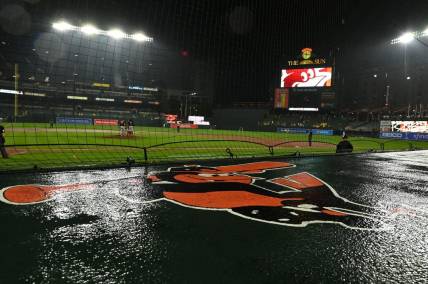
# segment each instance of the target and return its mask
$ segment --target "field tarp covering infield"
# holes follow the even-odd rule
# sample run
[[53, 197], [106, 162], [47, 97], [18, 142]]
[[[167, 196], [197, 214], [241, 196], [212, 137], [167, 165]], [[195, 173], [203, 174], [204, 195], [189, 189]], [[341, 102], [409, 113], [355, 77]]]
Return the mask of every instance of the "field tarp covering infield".
[[[286, 280], [293, 283], [312, 282], [424, 282], [428, 271], [427, 253], [428, 201], [427, 193], [428, 151], [375, 154], [360, 156], [323, 157], [278, 161], [266, 164], [266, 160], [252, 162], [252, 166], [206, 163], [198, 170], [201, 175], [196, 182], [188, 172], [177, 180], [186, 181], [194, 193], [196, 185], [200, 194], [210, 193], [196, 200], [194, 195], [179, 198], [159, 182], [168, 178], [168, 168], [160, 165], [129, 170], [81, 171], [55, 173], [10, 175], [2, 177], [0, 188], [13, 188], [17, 185], [36, 185], [56, 191], [46, 201], [32, 205], [16, 205], [0, 202], [0, 217], [2, 221], [1, 247], [0, 280], [5, 283], [20, 282], [66, 282], [81, 283], [91, 281], [103, 282], [180, 283], [228, 283], [280, 283]], [[258, 177], [260, 182], [274, 180], [288, 187], [283, 196], [288, 199], [281, 210], [286, 210], [289, 217], [276, 222], [264, 222], [265, 216], [273, 216], [271, 209], [277, 202], [272, 194], [265, 192], [263, 202], [258, 199], [235, 199], [236, 190], [226, 191], [238, 182], [241, 193], [249, 177]], [[222, 191], [227, 200], [244, 200], [250, 206], [249, 200], [261, 205], [246, 212], [244, 203], [236, 209], [237, 214], [224, 209], [206, 208], [209, 199], [229, 208], [237, 205], [226, 204], [213, 195]], [[331, 223], [315, 211], [338, 202], [340, 207], [329, 208], [333, 211], [358, 217]], [[291, 226], [290, 217], [317, 220], [301, 226]], [[326, 192], [307, 202], [311, 198], [300, 194], [325, 187]], [[216, 183], [207, 183], [207, 179], [215, 179]], [[288, 192], [299, 187], [301, 192]], [[184, 192], [186, 186], [174, 192]]]
[[[337, 136], [313, 135], [313, 143], [309, 146], [307, 135], [301, 134], [266, 132], [203, 129], [181, 129], [179, 132], [175, 129], [150, 127], [135, 127], [135, 134], [131, 136], [120, 137], [118, 127], [109, 125], [101, 125], [95, 126], [58, 124], [51, 127], [47, 124], [14, 123], [16, 124], [5, 124], [6, 130], [6, 146], [10, 156], [9, 160], [0, 159], [0, 172], [15, 170], [42, 169], [53, 169], [85, 167], [124, 166], [127, 162], [129, 156], [138, 164], [142, 164], [186, 160], [237, 158], [282, 156], [296, 154], [330, 154], [335, 152], [335, 146], [342, 138]], [[428, 149], [428, 142], [418, 141], [404, 141], [396, 140], [390, 141], [383, 139], [363, 137], [349, 137], [354, 146], [354, 152], [406, 150], [411, 149]]]

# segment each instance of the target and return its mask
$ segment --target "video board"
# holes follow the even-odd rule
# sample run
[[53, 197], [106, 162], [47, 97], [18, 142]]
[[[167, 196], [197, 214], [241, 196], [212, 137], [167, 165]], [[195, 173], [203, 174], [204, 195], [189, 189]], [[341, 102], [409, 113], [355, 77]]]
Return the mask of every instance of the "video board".
[[391, 121], [391, 131], [394, 132], [400, 132], [419, 133], [428, 133], [428, 121]]
[[332, 77], [333, 67], [325, 67], [323, 68], [310, 68], [288, 69], [283, 69], [281, 79], [281, 88], [294, 88], [317, 87], [332, 87]]

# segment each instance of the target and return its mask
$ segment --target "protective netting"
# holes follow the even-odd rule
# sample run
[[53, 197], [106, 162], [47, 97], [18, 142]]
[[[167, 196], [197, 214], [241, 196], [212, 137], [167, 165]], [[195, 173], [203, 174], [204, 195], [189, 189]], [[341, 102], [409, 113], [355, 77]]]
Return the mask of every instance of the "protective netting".
[[[336, 112], [341, 76], [335, 71], [336, 57], [345, 40], [346, 5], [340, 0], [308, 1], [180, 1], [36, 1], [2, 1], [0, 8], [1, 39], [0, 46], [0, 117], [4, 128], [5, 148], [8, 158], [0, 160], [0, 171], [81, 167], [115, 166], [189, 160], [335, 153], [345, 129], [366, 131], [349, 135], [355, 152], [424, 148], [424, 142], [388, 141], [378, 139], [380, 114]], [[334, 70], [317, 103], [329, 107], [317, 113], [295, 112], [274, 108], [274, 90], [280, 88], [281, 69], [294, 64], [302, 49], [312, 45], [319, 58], [313, 64], [323, 63]], [[314, 103], [301, 94], [303, 104]]]

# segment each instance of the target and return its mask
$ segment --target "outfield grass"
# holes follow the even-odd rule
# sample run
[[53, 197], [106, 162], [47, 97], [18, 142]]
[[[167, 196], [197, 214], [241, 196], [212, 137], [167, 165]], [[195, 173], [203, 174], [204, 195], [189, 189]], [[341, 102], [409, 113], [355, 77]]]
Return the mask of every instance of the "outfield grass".
[[[51, 129], [49, 124], [35, 123], [5, 123], [6, 132], [5, 136], [7, 148], [11, 155], [9, 159], [0, 159], [0, 171], [17, 170], [22, 170], [34, 168], [43, 169], [57, 169], [67, 167], [73, 167], [88, 166], [86, 167], [125, 165], [127, 157], [131, 157], [138, 163], [154, 163], [162, 161], [170, 161], [227, 158], [231, 156], [238, 157], [266, 157], [287, 155], [295, 153], [304, 154], [327, 154], [335, 152], [335, 146], [342, 138], [338, 136], [313, 135], [314, 147], [309, 147], [306, 135], [270, 132], [243, 131], [200, 129], [182, 129], [178, 133], [176, 129], [151, 127], [135, 127], [136, 135], [131, 138], [120, 138], [118, 127], [112, 126], [56, 125]], [[354, 152], [407, 150], [411, 148], [428, 149], [428, 142], [390, 140], [362, 137], [349, 137], [354, 147]]]

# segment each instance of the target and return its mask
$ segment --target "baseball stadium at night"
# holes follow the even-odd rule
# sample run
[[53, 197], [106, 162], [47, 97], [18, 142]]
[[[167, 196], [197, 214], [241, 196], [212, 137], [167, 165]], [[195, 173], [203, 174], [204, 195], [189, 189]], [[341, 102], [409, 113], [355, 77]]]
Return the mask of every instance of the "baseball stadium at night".
[[428, 38], [428, 1], [310, 0], [91, 0], [62, 1], [48, 0], [4, 0], [0, 2], [0, 252], [0, 283], [426, 283], [428, 279]]

